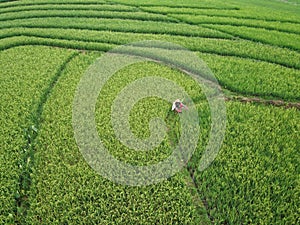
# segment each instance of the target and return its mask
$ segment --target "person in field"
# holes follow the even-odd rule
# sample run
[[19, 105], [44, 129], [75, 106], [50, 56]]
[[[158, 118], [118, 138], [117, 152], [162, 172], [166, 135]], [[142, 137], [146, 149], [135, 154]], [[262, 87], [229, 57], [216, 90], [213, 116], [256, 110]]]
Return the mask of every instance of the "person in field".
[[177, 113], [181, 113], [182, 111], [182, 109], [188, 109], [188, 107], [181, 102], [183, 101], [181, 101], [178, 99], [174, 101], [172, 107], [172, 111], [174, 111], [174, 109]]

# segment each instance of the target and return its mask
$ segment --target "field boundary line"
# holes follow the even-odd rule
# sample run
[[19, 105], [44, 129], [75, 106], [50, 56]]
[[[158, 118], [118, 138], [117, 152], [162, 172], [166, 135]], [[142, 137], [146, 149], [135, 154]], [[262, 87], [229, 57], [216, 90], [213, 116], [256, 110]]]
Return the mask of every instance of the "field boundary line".
[[[213, 224], [213, 219], [211, 213], [210, 215], [210, 211], [208, 208], [206, 200], [201, 198], [200, 196], [200, 192], [199, 187], [195, 179], [195, 169], [192, 168], [187, 166], [186, 169], [188, 176], [187, 174], [189, 180], [186, 181], [187, 184], [186, 184], [189, 189], [194, 188], [196, 192], [196, 194], [192, 194], [193, 199], [197, 204], [197, 202], [201, 204], [205, 209], [207, 217], [207, 218], [210, 222], [210, 224]], [[193, 187], [189, 187], [190, 184]], [[194, 190], [189, 190], [192, 191]], [[206, 222], [208, 222], [207, 220]]]
[[[183, 171], [184, 181], [185, 184], [187, 188], [191, 195], [192, 201], [193, 202], [200, 219], [202, 219], [205, 221], [201, 221], [201, 225], [205, 225], [212, 224], [213, 221], [211, 216], [207, 207], [206, 201], [202, 199], [201, 198], [200, 193], [197, 182], [195, 181], [195, 177], [194, 175], [196, 170], [191, 167], [187, 164], [182, 171]], [[174, 146], [178, 141], [178, 137], [176, 137], [176, 141], [168, 139], [168, 141], [169, 145], [174, 147]], [[171, 113], [169, 112], [164, 120], [168, 120]], [[171, 128], [172, 127], [168, 126], [168, 133], [170, 132]], [[190, 72], [183, 70], [183, 72], [188, 73]], [[155, 62], [159, 62], [160, 61], [152, 60]], [[205, 217], [205, 218], [202, 217], [206, 216]]]
[[[238, 7], [218, 7], [200, 6], [182, 5], [166, 5], [161, 4], [161, 5], [150, 4], [147, 4], [143, 5], [134, 5], [137, 7], [141, 7], [145, 8], [150, 7], [164, 7], [174, 9], [172, 8], [180, 9], [184, 8], [185, 9], [191, 9], [208, 10], [223, 10], [234, 11], [238, 11], [241, 9]], [[131, 6], [130, 4], [120, 4], [122, 5]]]
[[281, 100], [275, 99], [271, 100], [267, 99], [263, 99], [258, 97], [253, 97], [235, 96], [226, 96], [224, 97], [225, 101], [235, 101], [243, 103], [258, 103], [264, 105], [271, 105], [277, 107], [282, 107], [288, 109], [294, 108], [298, 110], [300, 110], [300, 102], [288, 102]]
[[31, 178], [30, 178], [34, 164], [35, 146], [36, 139], [38, 136], [38, 132], [40, 128], [41, 116], [43, 112], [43, 108], [50, 94], [55, 85], [61, 76], [64, 70], [70, 61], [80, 54], [80, 52], [73, 52], [59, 67], [52, 78], [48, 87], [41, 96], [37, 105], [36, 109], [29, 115], [29, 119], [33, 124], [28, 130], [28, 134], [30, 134], [29, 138], [26, 137], [27, 141], [27, 145], [25, 147], [23, 146], [26, 151], [21, 160], [22, 164], [22, 170], [20, 174], [19, 181], [19, 188], [20, 197], [16, 199], [17, 210], [16, 211], [16, 218], [20, 221], [16, 221], [19, 225], [26, 220], [27, 211], [30, 207], [30, 203], [28, 199], [29, 194], [31, 186]]

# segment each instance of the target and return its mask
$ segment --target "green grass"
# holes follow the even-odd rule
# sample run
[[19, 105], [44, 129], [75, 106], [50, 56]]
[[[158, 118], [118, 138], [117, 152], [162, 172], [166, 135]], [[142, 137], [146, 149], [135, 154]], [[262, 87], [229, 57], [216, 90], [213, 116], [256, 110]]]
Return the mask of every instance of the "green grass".
[[[0, 81], [1, 85], [0, 118], [2, 125], [0, 132], [0, 224], [234, 224], [299, 224], [299, 158], [297, 153], [299, 147], [300, 34], [300, 14], [299, 1], [255, 0], [200, 0], [168, 0], [164, 1], [116, 0], [109, 1], [97, 0], [33, 0], [11, 1], [0, 0]], [[133, 187], [118, 185], [97, 174], [85, 161], [76, 144], [72, 124], [72, 106], [76, 88], [85, 71], [102, 53], [120, 45], [143, 40], [158, 40], [176, 43], [192, 51], [206, 62], [218, 80], [225, 94], [228, 118], [225, 139], [218, 156], [209, 168], [203, 171], [198, 170], [200, 159], [208, 141], [211, 125], [211, 117], [208, 103], [196, 83], [181, 72], [150, 62], [131, 65], [119, 71], [106, 83], [98, 97], [95, 120], [98, 133], [104, 145], [115, 158], [136, 165], [148, 165], [159, 162], [169, 156], [180, 135], [178, 115], [170, 113], [170, 103], [151, 96], [140, 101], [131, 109], [129, 120], [132, 132], [140, 139], [150, 137], [149, 122], [154, 117], [163, 117], [168, 128], [167, 135], [159, 146], [148, 152], [133, 150], [123, 145], [117, 138], [111, 123], [111, 105], [122, 88], [138, 78], [149, 76], [163, 77], [175, 81], [187, 91], [197, 106], [201, 131], [197, 148], [187, 167], [163, 182], [145, 187]], [[265, 103], [280, 102], [276, 107]]]

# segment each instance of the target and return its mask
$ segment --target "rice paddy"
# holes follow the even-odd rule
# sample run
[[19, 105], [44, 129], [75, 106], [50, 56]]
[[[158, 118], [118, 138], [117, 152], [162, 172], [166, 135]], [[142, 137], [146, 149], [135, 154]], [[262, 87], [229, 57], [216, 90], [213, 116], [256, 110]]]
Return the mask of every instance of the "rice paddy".
[[[300, 203], [299, 155], [300, 143], [300, 4], [299, 0], [283, 1], [269, 0], [263, 1], [177, 0], [158, 1], [118, 0], [63, 0], [26, 0], [0, 1], [0, 81], [1, 85], [0, 118], [0, 224], [298, 224]], [[133, 187], [114, 183], [95, 172], [84, 159], [77, 145], [72, 124], [72, 108], [77, 86], [90, 65], [110, 50], [118, 46], [144, 40], [157, 40], [177, 44], [193, 52], [205, 62], [214, 74], [222, 89], [226, 103], [227, 119], [225, 137], [218, 155], [209, 167], [203, 171], [197, 170], [210, 135], [211, 121], [209, 105], [198, 84], [183, 72], [154, 62], [141, 62], [126, 67], [118, 71], [104, 86], [99, 95], [95, 109], [95, 122], [98, 133], [104, 145], [115, 158], [133, 165], [146, 165], [156, 163], [169, 156], [180, 135], [178, 115], [170, 112], [170, 103], [154, 97], [145, 98], [132, 108], [129, 119], [132, 132], [141, 139], [150, 137], [149, 120], [158, 117], [163, 118], [168, 128], [167, 136], [158, 147], [150, 151], [136, 151], [123, 145], [117, 138], [110, 120], [113, 101], [121, 90], [136, 79], [153, 76], [166, 78], [180, 84], [196, 104], [201, 132], [196, 150], [186, 166], [180, 172], [160, 183], [139, 187]]]

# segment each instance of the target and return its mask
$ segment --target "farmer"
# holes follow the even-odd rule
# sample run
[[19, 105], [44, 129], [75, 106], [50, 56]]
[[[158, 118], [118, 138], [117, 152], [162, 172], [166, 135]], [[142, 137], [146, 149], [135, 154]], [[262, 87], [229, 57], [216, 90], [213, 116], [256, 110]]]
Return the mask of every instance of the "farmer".
[[172, 112], [174, 109], [177, 113], [181, 113], [183, 108], [188, 109], [188, 107], [183, 104], [179, 99], [178, 99], [174, 101], [172, 107]]

